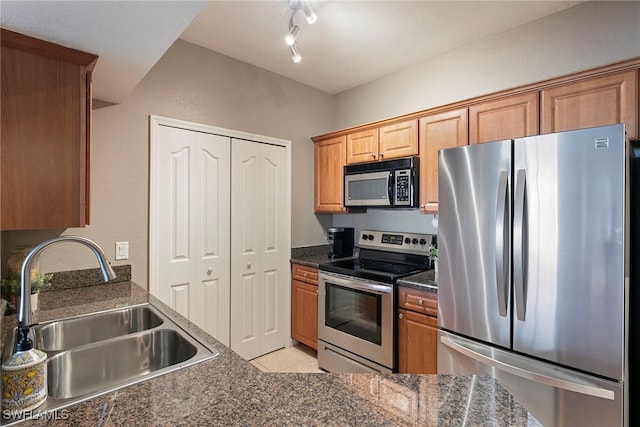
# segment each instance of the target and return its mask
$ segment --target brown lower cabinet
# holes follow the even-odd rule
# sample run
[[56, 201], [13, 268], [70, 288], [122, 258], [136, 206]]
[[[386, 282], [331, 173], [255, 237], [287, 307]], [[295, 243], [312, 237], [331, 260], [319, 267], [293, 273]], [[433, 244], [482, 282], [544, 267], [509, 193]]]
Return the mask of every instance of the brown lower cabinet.
[[291, 334], [292, 338], [316, 350], [317, 350], [318, 332], [318, 269], [300, 264], [292, 264], [292, 278], [291, 299], [292, 303], [291, 318]]
[[437, 374], [437, 294], [400, 286], [398, 304], [398, 373], [424, 374]]

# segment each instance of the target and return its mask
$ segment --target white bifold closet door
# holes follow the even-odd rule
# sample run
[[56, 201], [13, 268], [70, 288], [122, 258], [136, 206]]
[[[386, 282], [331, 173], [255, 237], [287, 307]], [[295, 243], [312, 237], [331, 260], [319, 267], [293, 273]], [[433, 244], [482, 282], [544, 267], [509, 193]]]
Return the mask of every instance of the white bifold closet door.
[[230, 137], [221, 136], [166, 126], [158, 126], [155, 141], [152, 141], [150, 239], [150, 289], [155, 296], [224, 344], [229, 346], [230, 314], [230, 209]]
[[286, 246], [286, 177], [286, 151], [284, 147], [232, 138], [231, 147], [232, 166], [231, 171], [231, 227], [232, 231], [231, 250], [231, 348], [247, 360], [283, 347], [285, 340], [285, 286], [287, 286], [289, 250]]

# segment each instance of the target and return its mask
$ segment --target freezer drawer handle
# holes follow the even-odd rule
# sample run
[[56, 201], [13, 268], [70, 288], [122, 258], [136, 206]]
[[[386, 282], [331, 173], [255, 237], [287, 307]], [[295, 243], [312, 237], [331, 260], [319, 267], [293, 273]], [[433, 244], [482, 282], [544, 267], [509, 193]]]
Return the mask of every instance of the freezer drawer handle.
[[507, 171], [501, 171], [498, 184], [498, 197], [496, 215], [496, 251], [495, 256], [496, 278], [497, 292], [499, 311], [500, 316], [507, 317], [507, 294], [508, 268], [508, 262], [505, 258], [508, 253], [510, 237], [507, 226], [508, 206], [507, 202], [508, 194], [508, 175]]
[[514, 286], [516, 310], [517, 320], [525, 321], [526, 311], [526, 256], [525, 252], [526, 248], [527, 225], [526, 210], [526, 172], [523, 168], [517, 171], [516, 180], [513, 231], [514, 235], [513, 248], [513, 256]]
[[615, 392], [588, 384], [569, 381], [555, 377], [521, 368], [501, 361], [480, 353], [465, 346], [464, 344], [445, 336], [441, 336], [441, 342], [450, 348], [488, 366], [495, 368], [532, 381], [565, 390], [596, 397], [611, 400], [615, 400]]

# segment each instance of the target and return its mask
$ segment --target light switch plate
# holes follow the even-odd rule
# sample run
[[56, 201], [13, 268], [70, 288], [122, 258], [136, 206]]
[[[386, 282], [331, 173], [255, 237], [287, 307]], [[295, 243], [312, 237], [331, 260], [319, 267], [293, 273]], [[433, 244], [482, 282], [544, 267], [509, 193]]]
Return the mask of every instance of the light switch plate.
[[123, 242], [116, 242], [115, 245], [115, 260], [127, 260], [128, 258], [129, 247], [129, 243], [130, 242], [127, 241]]

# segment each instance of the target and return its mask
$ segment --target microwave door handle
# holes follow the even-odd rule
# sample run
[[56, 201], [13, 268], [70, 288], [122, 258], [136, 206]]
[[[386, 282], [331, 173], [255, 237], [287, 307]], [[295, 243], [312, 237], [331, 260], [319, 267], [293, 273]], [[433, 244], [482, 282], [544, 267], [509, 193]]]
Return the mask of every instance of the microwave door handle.
[[392, 198], [394, 197], [393, 193], [393, 189], [395, 178], [394, 174], [396, 173], [394, 172], [389, 172], [388, 183], [388, 195], [389, 205], [391, 206], [395, 205], [395, 200]]

